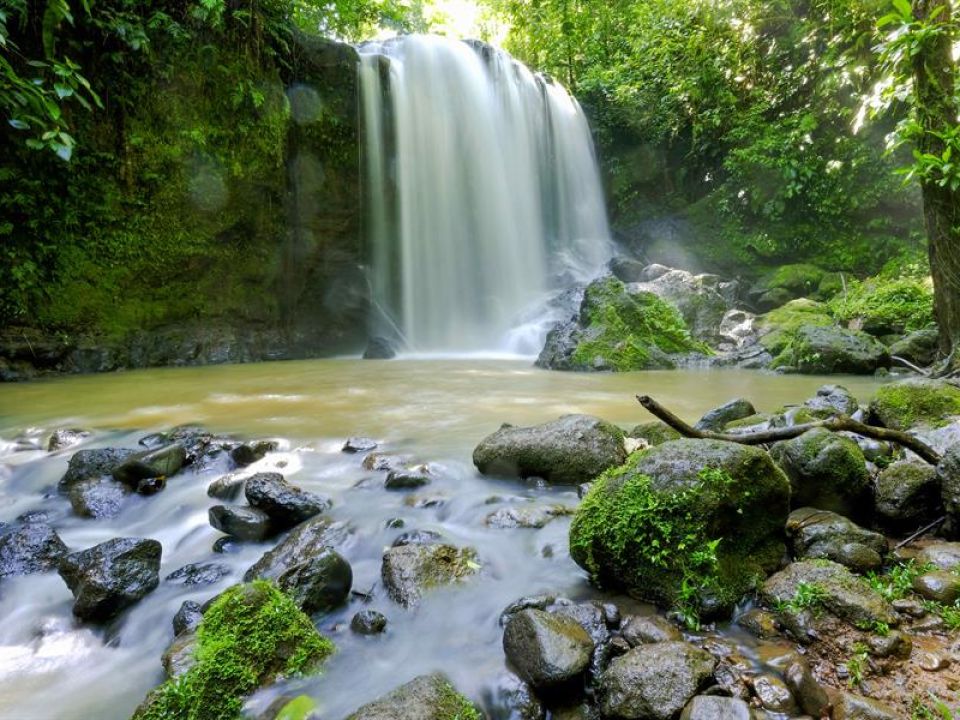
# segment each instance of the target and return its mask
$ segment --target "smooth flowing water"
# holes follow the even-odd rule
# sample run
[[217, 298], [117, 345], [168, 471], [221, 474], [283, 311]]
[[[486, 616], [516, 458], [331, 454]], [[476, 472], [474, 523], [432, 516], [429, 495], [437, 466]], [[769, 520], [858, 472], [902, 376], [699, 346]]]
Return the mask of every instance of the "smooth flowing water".
[[[168, 581], [105, 628], [81, 625], [71, 617], [71, 595], [57, 573], [2, 580], [0, 593], [0, 718], [12, 720], [109, 720], [127, 718], [151, 686], [163, 680], [159, 657], [172, 638], [171, 618], [183, 600], [203, 601], [237, 581], [271, 544], [246, 544], [233, 554], [213, 554], [211, 547], [220, 534], [207, 524], [207, 484], [227, 468], [174, 475], [163, 492], [153, 497], [134, 496], [117, 518], [90, 521], [76, 517], [55, 487], [76, 447], [53, 456], [39, 450], [15, 451], [15, 436], [40, 437], [54, 427], [79, 426], [98, 430], [82, 447], [132, 445], [147, 432], [189, 422], [238, 436], [280, 438], [283, 447], [249, 469], [279, 469], [295, 485], [333, 497], [332, 517], [349, 523], [354, 532], [340, 549], [354, 567], [354, 589], [372, 593], [368, 603], [355, 596], [345, 608], [316, 619], [340, 648], [321, 677], [304, 680], [287, 689], [316, 697], [322, 718], [340, 720], [361, 704], [422, 673], [442, 669], [470, 696], [488, 705], [504, 664], [498, 615], [507, 604], [524, 595], [551, 592], [577, 599], [595, 596], [582, 572], [568, 557], [566, 537], [569, 520], [559, 518], [541, 530], [488, 528], [483, 519], [499, 507], [532, 503], [577, 504], [575, 490], [480, 476], [470, 463], [473, 446], [502, 423], [533, 424], [575, 411], [596, 414], [626, 427], [650, 419], [632, 397], [649, 393], [690, 420], [732, 397], [747, 396], [762, 412], [807, 398], [827, 379], [730, 370], [649, 372], [625, 374], [570, 374], [535, 370], [527, 360], [458, 359], [377, 361], [333, 360], [139, 371], [0, 386], [0, 521], [9, 521], [29, 510], [45, 510], [70, 549], [82, 549], [118, 536], [154, 537], [163, 544], [161, 578], [188, 563], [217, 561], [229, 565], [232, 573], [215, 585], [187, 587]], [[482, 574], [459, 586], [430, 592], [417, 610], [405, 610], [388, 600], [379, 582], [381, 553], [401, 531], [414, 529], [436, 530], [452, 543], [476, 547], [483, 564]], [[414, 507], [409, 494], [384, 491], [381, 475], [361, 469], [361, 456], [340, 453], [344, 438], [357, 434], [373, 436], [386, 451], [430, 463], [438, 479], [414, 496], [444, 499], [440, 505]], [[360, 637], [348, 631], [349, 618], [362, 607], [381, 610], [391, 621], [384, 637]], [[877, 384], [871, 379], [830, 377], [864, 400]], [[404, 530], [386, 528], [388, 518], [403, 518]]]
[[[505, 347], [512, 341], [509, 333], [549, 291], [571, 281], [593, 278], [610, 257], [610, 235], [592, 140], [584, 114], [577, 103], [561, 86], [534, 73], [504, 52], [490, 46], [428, 36], [414, 35], [362, 46], [360, 77], [367, 233], [370, 248], [372, 289], [377, 305], [373, 332], [396, 337], [412, 351], [459, 351]], [[528, 353], [540, 348], [532, 345], [508, 349]]]

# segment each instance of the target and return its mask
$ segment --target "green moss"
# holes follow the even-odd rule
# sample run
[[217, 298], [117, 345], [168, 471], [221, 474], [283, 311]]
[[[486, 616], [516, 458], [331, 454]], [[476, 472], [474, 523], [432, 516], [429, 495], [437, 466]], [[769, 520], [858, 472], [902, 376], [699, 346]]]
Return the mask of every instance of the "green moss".
[[441, 691], [440, 702], [438, 706], [438, 711], [443, 720], [483, 720], [483, 716], [469, 700], [461, 694], [448, 682], [444, 681]]
[[851, 280], [847, 285], [846, 291], [834, 297], [830, 304], [830, 310], [841, 323], [855, 321], [861, 324], [864, 330], [876, 335], [909, 332], [934, 324], [932, 280], [928, 277], [895, 277], [878, 276], [863, 281]]
[[809, 295], [818, 289], [819, 285], [825, 274], [823, 270], [815, 265], [804, 263], [785, 264], [777, 268], [763, 283], [767, 289], [783, 288], [798, 294]]
[[954, 416], [960, 416], [960, 388], [944, 381], [914, 378], [880, 386], [870, 405], [870, 414], [885, 426], [893, 429], [906, 430], [916, 425], [923, 424], [936, 427], [948, 424]]
[[572, 356], [573, 364], [585, 368], [603, 367], [619, 371], [639, 370], [654, 367], [671, 367], [672, 363], [664, 355], [696, 351], [707, 352], [707, 347], [693, 340], [681, 315], [676, 309], [651, 293], [628, 293], [623, 283], [614, 278], [606, 278], [588, 285], [581, 309], [581, 321], [585, 328], [584, 334]]
[[234, 586], [220, 595], [205, 613], [197, 632], [196, 664], [179, 677], [168, 681], [154, 690], [134, 715], [135, 720], [235, 720], [239, 715], [245, 697], [263, 685], [279, 677], [289, 677], [314, 671], [335, 649], [332, 643], [317, 632], [310, 620], [291, 599], [270, 582], [256, 581], [250, 584]]
[[679, 432], [662, 422], [656, 420], [637, 425], [628, 433], [628, 437], [645, 440], [651, 445], [658, 445], [668, 441], [676, 440], [682, 437]]
[[827, 327], [834, 324], [826, 305], [804, 298], [792, 301], [758, 318], [755, 326], [765, 334], [760, 338], [760, 342], [766, 350], [776, 357], [788, 348], [797, 330], [803, 325]]

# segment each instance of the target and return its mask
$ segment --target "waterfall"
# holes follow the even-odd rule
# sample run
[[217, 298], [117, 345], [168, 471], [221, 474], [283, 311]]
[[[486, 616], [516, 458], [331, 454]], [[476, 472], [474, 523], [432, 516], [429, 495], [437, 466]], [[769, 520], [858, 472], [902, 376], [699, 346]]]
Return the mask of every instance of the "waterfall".
[[373, 332], [398, 337], [410, 350], [431, 352], [504, 349], [510, 330], [529, 317], [550, 291], [596, 275], [610, 256], [609, 232], [595, 155], [586, 119], [578, 104], [560, 85], [533, 73], [506, 53], [484, 44], [413, 35], [361, 46], [360, 80], [365, 219], [375, 316]]

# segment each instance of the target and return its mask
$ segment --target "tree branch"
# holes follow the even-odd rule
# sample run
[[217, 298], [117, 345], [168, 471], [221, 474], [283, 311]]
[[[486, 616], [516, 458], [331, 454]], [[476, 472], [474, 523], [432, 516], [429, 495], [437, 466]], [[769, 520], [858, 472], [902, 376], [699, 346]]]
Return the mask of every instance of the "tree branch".
[[841, 416], [788, 427], [739, 434], [723, 433], [699, 430], [686, 423], [651, 397], [638, 395], [637, 400], [649, 412], [684, 436], [690, 438], [719, 440], [749, 445], [760, 445], [795, 438], [812, 429], [823, 428], [834, 432], [847, 431], [877, 440], [893, 442], [912, 451], [929, 464], [937, 465], [942, 457], [932, 448], [908, 433], [869, 425], [853, 420], [846, 416]]

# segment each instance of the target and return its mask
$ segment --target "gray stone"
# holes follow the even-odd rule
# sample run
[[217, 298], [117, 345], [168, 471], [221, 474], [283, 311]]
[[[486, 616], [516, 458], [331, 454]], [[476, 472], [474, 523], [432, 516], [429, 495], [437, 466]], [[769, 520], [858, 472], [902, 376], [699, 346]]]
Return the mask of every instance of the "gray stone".
[[254, 541], [261, 541], [275, 534], [277, 530], [270, 516], [261, 510], [249, 507], [216, 505], [210, 508], [208, 513], [210, 525], [216, 529], [241, 540]]
[[352, 531], [344, 522], [335, 522], [323, 516], [318, 516], [298, 526], [278, 545], [264, 554], [244, 575], [244, 583], [259, 578], [276, 580], [287, 571], [306, 562], [311, 558], [321, 553], [328, 547], [343, 549], [351, 539]]
[[187, 458], [185, 448], [176, 443], [144, 452], [134, 454], [112, 469], [113, 478], [135, 489], [141, 480], [161, 477], [166, 478], [174, 475], [182, 468]]
[[381, 574], [388, 595], [396, 602], [406, 607], [418, 606], [424, 592], [435, 587], [455, 583], [473, 575], [479, 568], [476, 551], [471, 548], [459, 548], [444, 544], [428, 545], [407, 545], [390, 548], [384, 553]]
[[801, 373], [810, 374], [825, 374], [842, 373], [871, 375], [879, 368], [890, 368], [890, 358], [886, 347], [876, 339], [866, 333], [829, 326], [802, 325], [794, 332], [791, 343], [777, 359], [778, 364], [791, 366]]
[[572, 514], [572, 510], [564, 506], [552, 506], [516, 507], [501, 508], [487, 515], [484, 523], [489, 527], [499, 529], [509, 529], [518, 528], [539, 529], [558, 517]]
[[385, 696], [360, 708], [349, 716], [346, 720], [452, 720], [464, 712], [469, 705], [468, 701], [459, 695], [444, 675], [437, 673], [432, 675], [420, 676], [396, 689]]
[[231, 573], [231, 568], [223, 563], [208, 563], [188, 564], [168, 574], [164, 580], [185, 585], [196, 585], [215, 584]]
[[245, 485], [245, 496], [250, 506], [266, 513], [270, 518], [275, 530], [290, 528], [319, 514], [330, 507], [331, 503], [329, 499], [303, 490], [288, 483], [280, 473], [257, 473], [247, 479]]
[[76, 514], [80, 516], [99, 519], [115, 517], [120, 513], [127, 497], [131, 492], [127, 486], [114, 480], [110, 477], [96, 477], [78, 481], [69, 485], [68, 496], [71, 506]]
[[777, 637], [781, 635], [777, 619], [775, 614], [761, 608], [751, 608], [737, 619], [737, 624], [751, 634], [761, 639], [769, 639]]
[[752, 681], [753, 690], [763, 708], [771, 712], [790, 715], [794, 713], [797, 708], [796, 703], [787, 685], [779, 677], [766, 673], [755, 676]]
[[930, 365], [935, 361], [939, 348], [939, 334], [936, 327], [930, 327], [912, 332], [890, 345], [889, 349], [891, 356], [900, 357], [914, 364], [922, 367]]
[[918, 575], [913, 582], [913, 588], [922, 598], [948, 605], [953, 605], [960, 596], [960, 575], [950, 571], [938, 570]]
[[98, 479], [111, 474], [113, 469], [136, 452], [129, 449], [103, 448], [101, 449], [81, 450], [77, 452], [69, 459], [67, 471], [59, 482], [59, 487], [63, 492], [81, 481]]
[[292, 598], [304, 612], [310, 614], [332, 610], [346, 602], [351, 589], [353, 576], [351, 566], [341, 555], [331, 548], [325, 548], [302, 563], [290, 567], [276, 578], [277, 585]]
[[264, 458], [270, 452], [276, 452], [279, 448], [279, 443], [275, 441], [262, 441], [249, 442], [241, 444], [233, 448], [229, 454], [231, 459], [236, 466], [241, 467], [245, 467]]
[[187, 600], [183, 602], [174, 617], [172, 621], [175, 636], [188, 632], [194, 631], [199, 625], [203, 616], [203, 611], [201, 605], [196, 602]]
[[902, 720], [896, 711], [879, 701], [847, 692], [841, 692], [836, 694], [833, 712], [833, 720]]
[[940, 480], [935, 468], [926, 463], [901, 461], [888, 466], [878, 476], [875, 485], [875, 506], [878, 524], [894, 532], [911, 532], [920, 528], [942, 515], [942, 508]]
[[641, 644], [683, 640], [683, 636], [677, 627], [664, 618], [658, 615], [642, 616], [633, 615], [627, 617], [624, 621], [621, 628], [621, 634], [631, 648]]
[[398, 536], [392, 543], [391, 547], [399, 547], [407, 545], [426, 545], [437, 544], [441, 542], [443, 537], [439, 532], [428, 530], [415, 530], [405, 532]]
[[396, 469], [389, 471], [384, 483], [385, 488], [391, 490], [400, 490], [415, 489], [427, 485], [432, 481], [429, 472], [424, 468], [420, 469]]
[[193, 630], [176, 635], [161, 657], [161, 663], [168, 679], [174, 679], [182, 675], [196, 665], [196, 653], [198, 645], [197, 635]]
[[382, 613], [372, 610], [361, 610], [355, 614], [351, 620], [350, 627], [353, 632], [363, 635], [374, 635], [383, 633], [386, 629], [388, 622], [387, 618]]
[[784, 680], [795, 698], [801, 711], [815, 718], [819, 718], [829, 711], [830, 705], [830, 699], [823, 687], [816, 681], [806, 661], [798, 657], [787, 665], [784, 672]]
[[617, 427], [598, 418], [585, 415], [568, 415], [548, 423], [531, 427], [505, 426], [483, 440], [473, 451], [473, 462], [482, 474], [542, 478], [549, 483], [574, 485], [592, 480], [606, 469], [622, 464], [626, 459], [622, 433]]
[[56, 570], [60, 561], [67, 552], [67, 547], [51, 526], [41, 522], [27, 522], [27, 523], [4, 526], [0, 527], [0, 578], [46, 572]]
[[821, 386], [814, 397], [805, 401], [804, 406], [814, 417], [823, 418], [840, 415], [847, 416], [852, 416], [859, 408], [858, 402], [848, 389], [840, 385], [834, 384]]
[[924, 563], [929, 563], [942, 570], [951, 570], [960, 569], [960, 542], [938, 542], [925, 546], [918, 555], [919, 562]]
[[751, 720], [750, 706], [743, 700], [736, 698], [703, 695], [694, 697], [684, 708], [679, 720]]
[[720, 431], [730, 422], [746, 418], [755, 415], [757, 411], [749, 400], [742, 398], [737, 398], [709, 411], [696, 423], [695, 428], [701, 430]]
[[503, 645], [507, 658], [520, 677], [536, 689], [542, 689], [560, 686], [580, 676], [588, 667], [595, 644], [581, 625], [574, 619], [534, 609], [526, 609], [511, 615], [504, 630]]
[[888, 549], [886, 538], [880, 534], [860, 527], [846, 518], [833, 512], [806, 507], [793, 511], [787, 519], [786, 530], [794, 557], [798, 559], [808, 559], [825, 558], [844, 565], [858, 572], [864, 572], [879, 568]]

